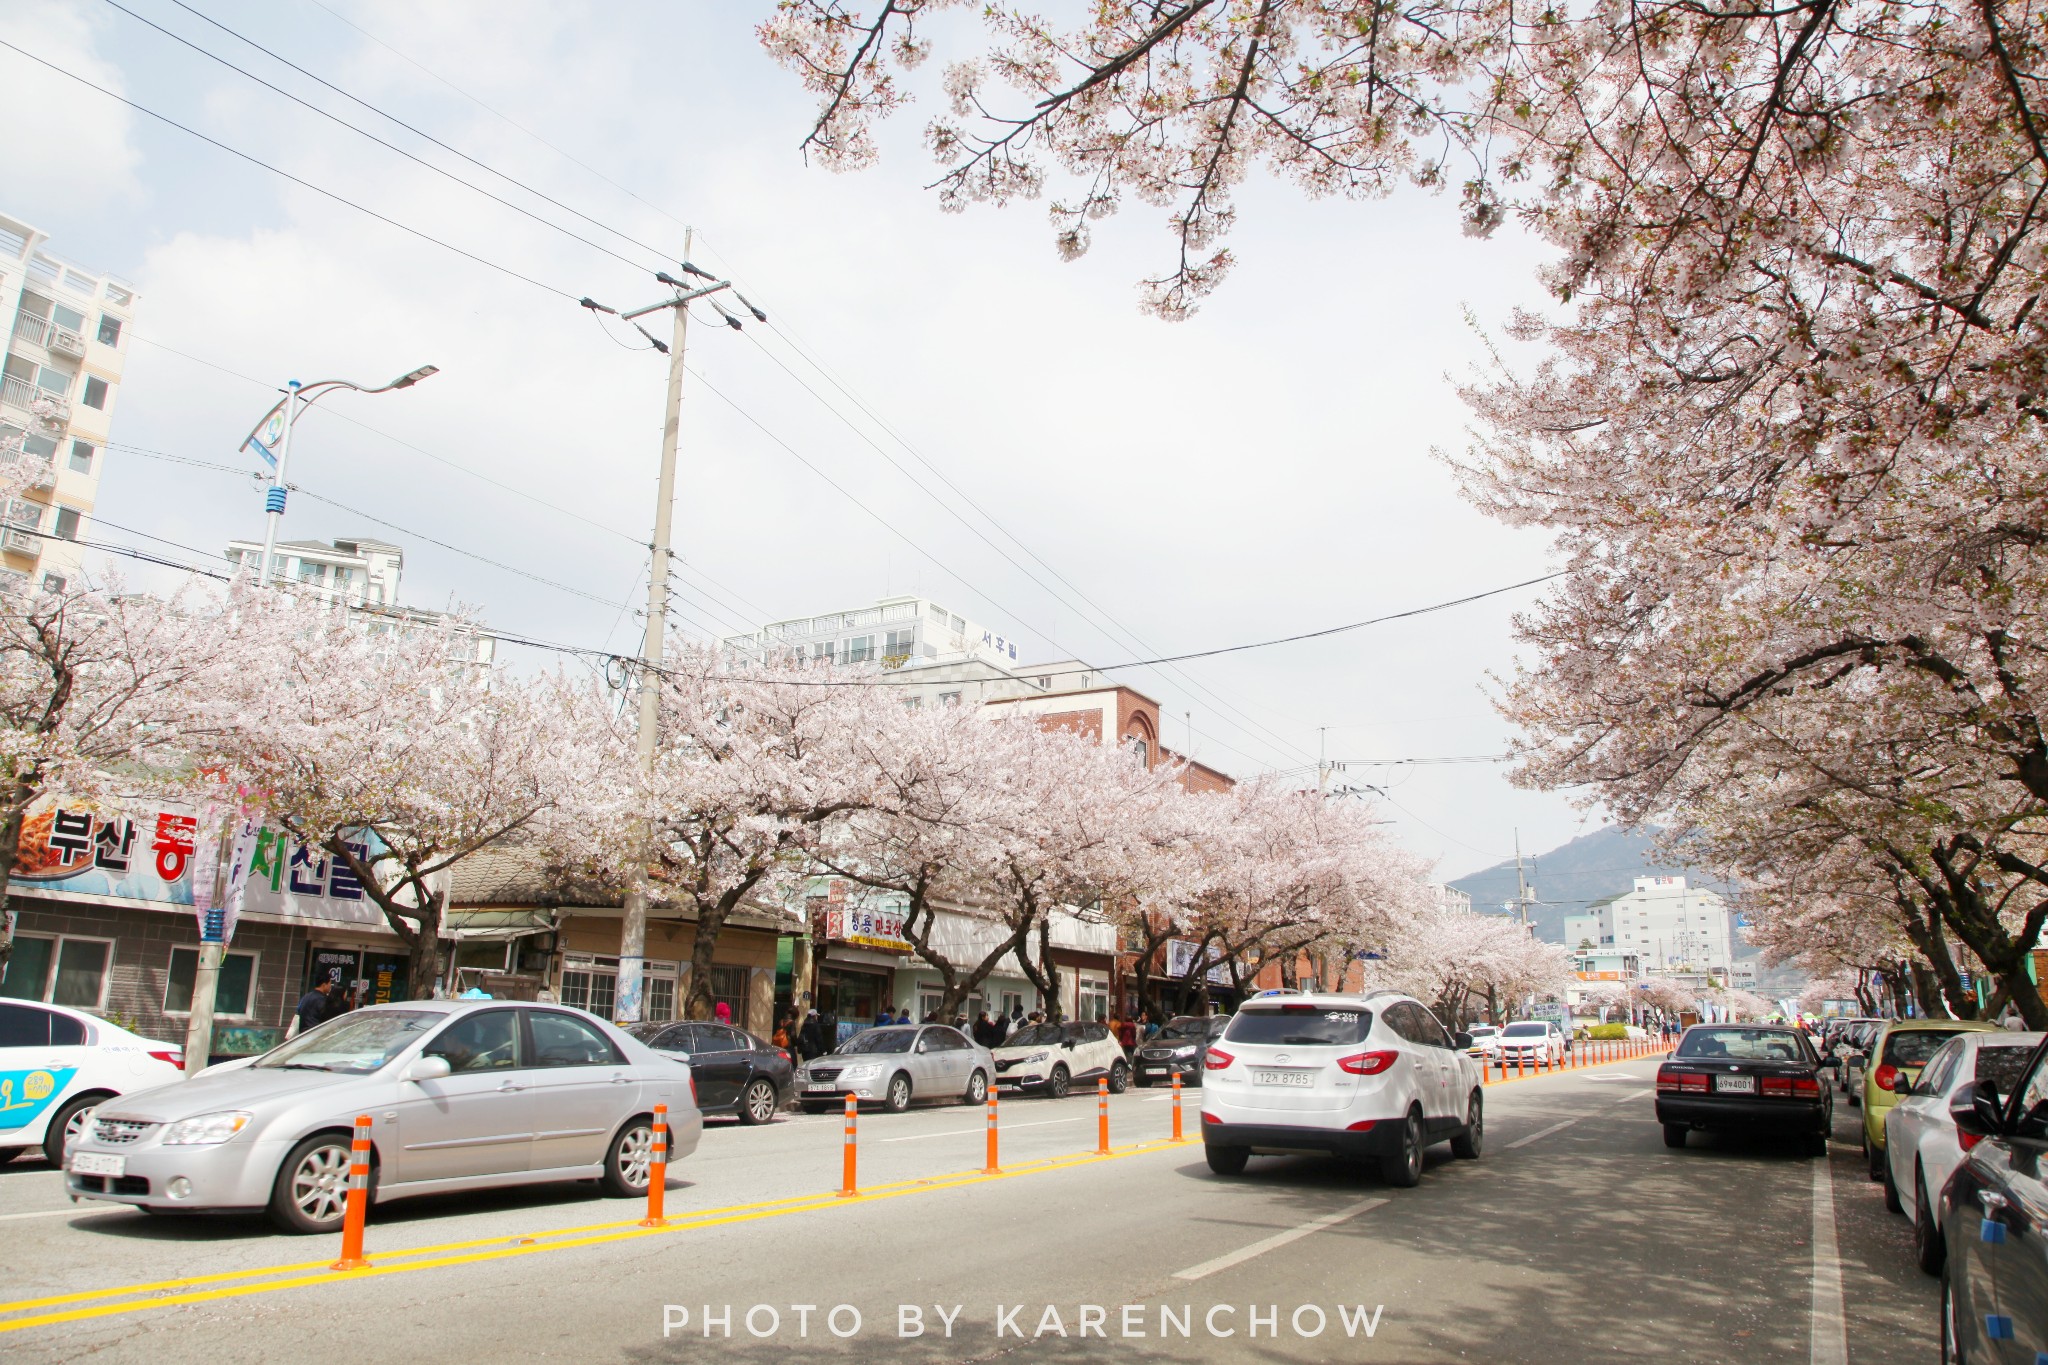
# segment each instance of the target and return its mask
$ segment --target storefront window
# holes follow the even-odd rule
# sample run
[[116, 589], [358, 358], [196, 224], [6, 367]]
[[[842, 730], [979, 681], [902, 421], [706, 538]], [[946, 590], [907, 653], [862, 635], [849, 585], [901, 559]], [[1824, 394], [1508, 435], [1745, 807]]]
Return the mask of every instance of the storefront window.
[[1084, 1021], [1106, 1021], [1108, 1017], [1109, 993], [1106, 977], [1081, 974], [1077, 982], [1078, 998], [1077, 1019]]
[[112, 945], [104, 940], [63, 937], [54, 939], [16, 936], [4, 980], [0, 982], [0, 996], [40, 1001], [90, 1010], [103, 1008]]

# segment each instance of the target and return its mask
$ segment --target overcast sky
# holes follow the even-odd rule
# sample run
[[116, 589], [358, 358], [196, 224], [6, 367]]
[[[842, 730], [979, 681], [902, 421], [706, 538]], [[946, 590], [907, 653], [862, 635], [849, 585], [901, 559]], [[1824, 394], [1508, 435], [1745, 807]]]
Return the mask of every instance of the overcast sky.
[[[1041, 205], [941, 213], [919, 137], [931, 103], [885, 129], [881, 165], [854, 175], [807, 167], [798, 153], [814, 104], [754, 43], [766, 0], [573, 5], [502, 0], [190, 0], [193, 9], [592, 219], [676, 258], [690, 223], [700, 264], [735, 278], [773, 325], [692, 329], [676, 513], [684, 630], [701, 636], [917, 590], [1025, 645], [1028, 656], [1112, 662], [1295, 634], [1487, 590], [1547, 572], [1547, 543], [1476, 515], [1431, 450], [1463, 448], [1466, 416], [1451, 386], [1484, 352], [1465, 315], [1497, 328], [1512, 307], [1539, 305], [1538, 247], [1507, 232], [1484, 243], [1460, 236], [1454, 202], [1413, 192], [1380, 203], [1312, 202], [1262, 177], [1240, 195], [1234, 276], [1191, 322], [1166, 324], [1139, 314], [1135, 282], [1171, 261], [1163, 211], [1136, 205], [1102, 226], [1083, 262], [1059, 262]], [[112, 432], [118, 445], [255, 468], [233, 449], [287, 378], [381, 381], [428, 362], [443, 373], [409, 393], [338, 397], [297, 431], [286, 537], [375, 536], [404, 545], [409, 603], [473, 606], [494, 626], [557, 642], [636, 649], [660, 435], [665, 362], [607, 337], [574, 295], [624, 306], [656, 299], [655, 255], [532, 197], [317, 86], [167, 0], [121, 0], [133, 12], [631, 259], [629, 265], [537, 224], [314, 114], [97, 0], [0, 0], [0, 33], [13, 43], [261, 161], [547, 286], [542, 289], [428, 244], [0, 49], [0, 125], [10, 128], [3, 209], [48, 231], [58, 255], [130, 279], [143, 292]], [[1509, 620], [1534, 589], [1420, 619], [1123, 678], [1161, 701], [1167, 739], [1235, 774], [1314, 767], [1322, 726], [1332, 761], [1498, 754], [1509, 731], [1487, 699], [1514, 659]], [[1586, 819], [1562, 797], [1513, 790], [1497, 765], [1352, 765], [1337, 780], [1384, 787], [1394, 833], [1450, 876], [1581, 833]], [[250, 479], [117, 449], [104, 466], [97, 535], [194, 563], [262, 530], [261, 492]], [[939, 68], [971, 28], [937, 26]], [[537, 583], [471, 556], [513, 564], [590, 596]], [[995, 519], [992, 526], [918, 462], [920, 456]]]

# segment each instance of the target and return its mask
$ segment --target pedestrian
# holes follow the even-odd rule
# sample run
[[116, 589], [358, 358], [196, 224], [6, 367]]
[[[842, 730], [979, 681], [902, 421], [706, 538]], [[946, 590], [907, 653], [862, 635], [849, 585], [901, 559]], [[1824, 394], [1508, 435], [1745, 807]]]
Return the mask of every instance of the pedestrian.
[[906, 1006], [899, 1009], [895, 1022], [899, 1026], [909, 1026], [913, 1022], [911, 1014]]
[[1123, 1019], [1116, 1028], [1116, 1035], [1121, 1046], [1127, 1050], [1136, 1046], [1139, 1038], [1138, 1028], [1135, 1022], [1129, 1019]]
[[772, 1045], [779, 1049], [786, 1051], [789, 1049], [789, 1036], [787, 1020], [778, 1023], [771, 1038]]
[[895, 1022], [890, 1008], [885, 1002], [880, 1008], [875, 1021], [875, 1027], [884, 1027], [889, 1026]]
[[813, 1009], [808, 1012], [799, 1032], [799, 1051], [806, 1062], [826, 1053], [821, 1017], [817, 1010]]
[[335, 983], [330, 978], [323, 978], [314, 982], [311, 988], [299, 1001], [295, 1009], [297, 1032], [304, 1033], [327, 1020], [331, 994]]
[[730, 1025], [732, 1017], [732, 1011], [728, 1002], [721, 1000], [716, 1002], [714, 1010], [714, 1019], [717, 1023]]
[[972, 1037], [977, 1044], [984, 1047], [993, 1047], [999, 1045], [1001, 1039], [992, 1033], [994, 1026], [987, 1011], [983, 1010], [978, 1013], [972, 1029]]

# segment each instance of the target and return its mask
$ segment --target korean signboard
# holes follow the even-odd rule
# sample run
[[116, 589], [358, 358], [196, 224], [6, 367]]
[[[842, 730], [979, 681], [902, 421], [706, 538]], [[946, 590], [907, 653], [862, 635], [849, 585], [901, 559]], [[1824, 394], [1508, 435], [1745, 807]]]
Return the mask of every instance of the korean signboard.
[[[1166, 944], [1166, 975], [1175, 980], [1184, 980], [1195, 963], [1202, 946], [1186, 940], [1169, 940]], [[1204, 975], [1210, 983], [1228, 987], [1232, 984], [1228, 964], [1219, 962], [1209, 967]]]
[[[192, 808], [176, 803], [105, 804], [47, 797], [34, 804], [25, 818], [10, 891], [29, 896], [75, 896], [115, 902], [131, 901], [157, 908], [208, 909], [213, 860], [202, 857], [201, 842], [219, 840], [218, 826], [204, 829]], [[239, 911], [274, 920], [384, 925], [382, 913], [343, 863], [272, 828], [251, 827], [237, 840], [230, 882], [244, 882]], [[209, 880], [207, 890], [195, 900], [194, 883], [201, 874]], [[371, 846], [366, 835], [358, 854], [367, 858]]]
[[912, 947], [903, 936], [904, 909], [900, 897], [885, 894], [849, 895], [849, 887], [843, 880], [833, 879], [822, 884], [813, 884], [806, 898], [816, 916], [821, 919], [824, 938], [885, 951], [908, 953]]

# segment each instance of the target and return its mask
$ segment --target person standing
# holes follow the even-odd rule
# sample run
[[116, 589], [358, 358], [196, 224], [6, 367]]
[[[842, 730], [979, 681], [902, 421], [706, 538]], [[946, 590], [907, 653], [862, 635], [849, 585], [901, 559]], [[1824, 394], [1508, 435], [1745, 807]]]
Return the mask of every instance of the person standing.
[[818, 1012], [813, 1009], [808, 1012], [799, 1032], [798, 1041], [798, 1049], [804, 1061], [808, 1061], [824, 1054], [822, 1023]]
[[330, 996], [333, 992], [334, 983], [331, 979], [323, 977], [313, 983], [312, 987], [299, 1001], [295, 1009], [297, 1032], [302, 1033], [318, 1026], [329, 1017]]

